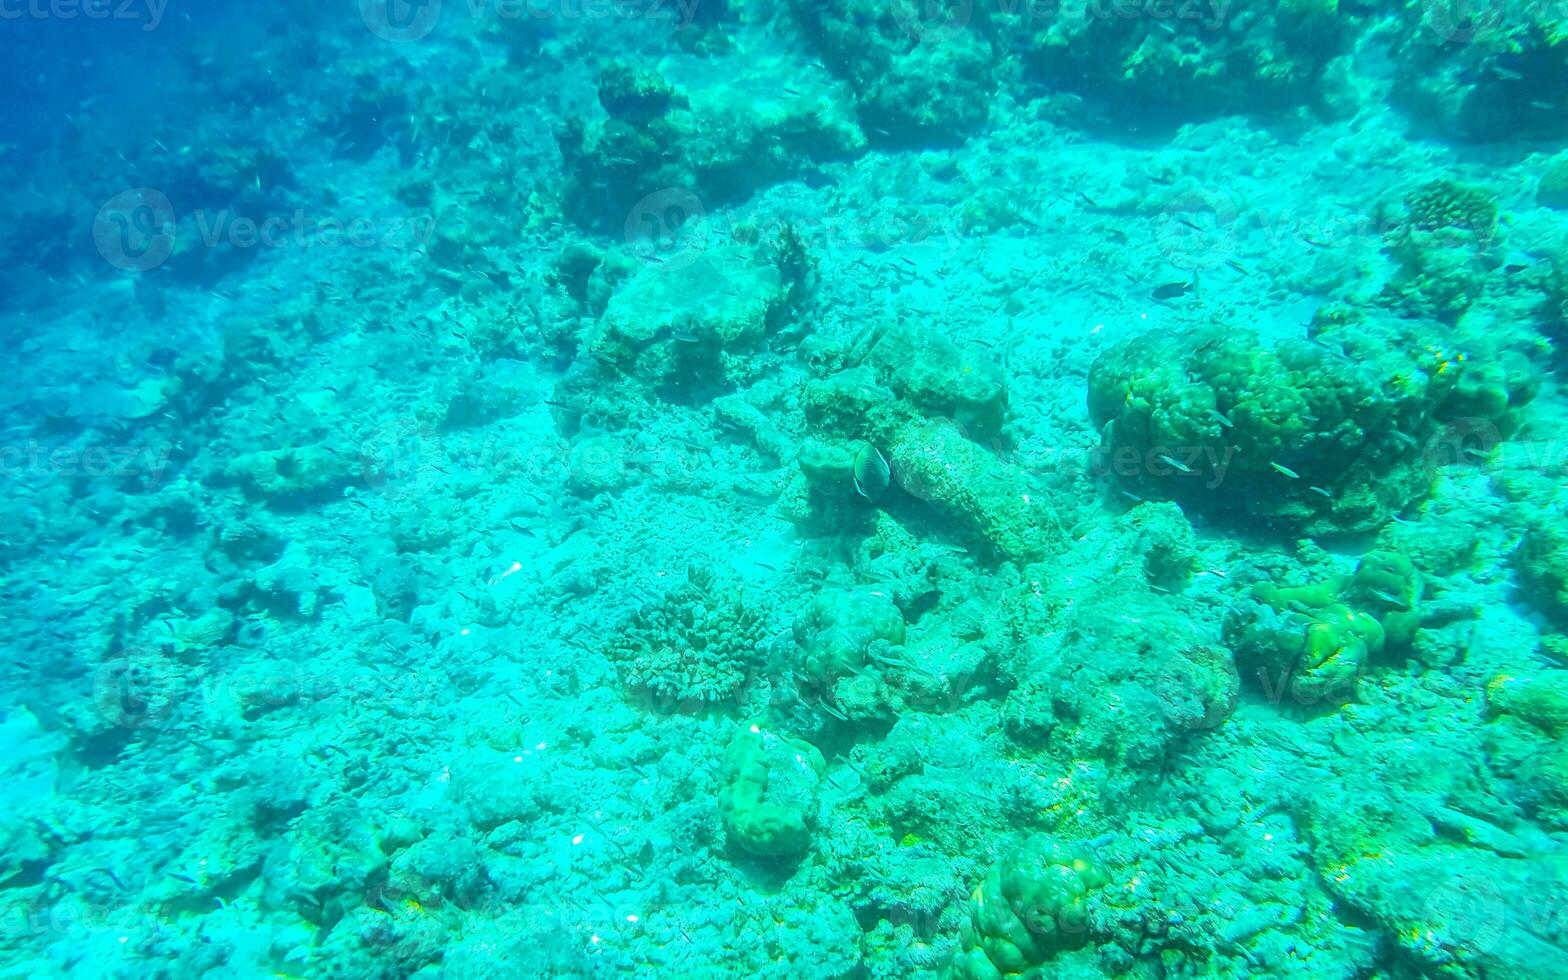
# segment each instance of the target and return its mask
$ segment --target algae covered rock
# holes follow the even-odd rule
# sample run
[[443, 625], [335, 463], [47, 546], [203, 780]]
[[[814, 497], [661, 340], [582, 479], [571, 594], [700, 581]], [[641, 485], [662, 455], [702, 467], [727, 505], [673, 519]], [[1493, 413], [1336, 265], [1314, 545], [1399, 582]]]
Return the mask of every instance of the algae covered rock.
[[1043, 976], [1039, 969], [1060, 953], [1084, 947], [1094, 936], [1090, 905], [1099, 889], [1104, 887], [1108, 879], [1087, 851], [1044, 838], [1036, 838], [1002, 856], [972, 894], [960, 930], [960, 949], [951, 964], [948, 975], [956, 980], [994, 980], [1010, 976]]
[[800, 656], [800, 679], [804, 688], [817, 698], [824, 711], [849, 723], [890, 722], [902, 706], [881, 675], [881, 667], [904, 663], [905, 621], [900, 610], [881, 589], [858, 589], [826, 591], [815, 597], [806, 613], [794, 625], [794, 637]]
[[1560, 630], [1568, 630], [1568, 516], [1559, 508], [1554, 507], [1543, 513], [1536, 513], [1530, 518], [1514, 559], [1525, 596], [1548, 616]]
[[[1237, 704], [1241, 683], [1225, 649], [1200, 638], [1161, 596], [1138, 595], [1125, 579], [1098, 592], [1057, 597], [1058, 612], [1042, 624], [1016, 627], [1026, 634], [1009, 672], [1019, 680], [1003, 707], [1003, 724], [1010, 740], [1024, 750], [1045, 750], [1053, 759], [1093, 760], [1106, 766], [1105, 792], [1126, 792], [1159, 771], [1188, 734], [1211, 730], [1225, 722]], [[1068, 553], [1074, 568], [1087, 577], [1099, 564], [1076, 553]]]
[[1553, 138], [1568, 134], [1568, 119], [1561, 110], [1562, 100], [1568, 93], [1568, 14], [1557, 4], [1476, 5], [1454, 0], [1434, 0], [1397, 6], [1400, 23], [1390, 34], [1394, 59], [1393, 101], [1406, 111], [1421, 129], [1468, 141]]
[[751, 249], [728, 245], [697, 249], [679, 261], [646, 265], [611, 296], [605, 311], [586, 341], [589, 353], [602, 366], [621, 371], [642, 382], [653, 386], [671, 400], [690, 401], [727, 386], [725, 354], [751, 351], [790, 309], [794, 285], [778, 265]]
[[916, 409], [903, 401], [881, 382], [870, 367], [862, 365], [821, 378], [814, 378], [807, 382], [803, 394], [803, 407], [808, 425], [825, 436], [847, 440], [862, 440], [885, 446], [900, 428], [920, 417]]
[[335, 495], [348, 486], [361, 480], [363, 476], [353, 455], [322, 444], [316, 444], [276, 450], [261, 450], [236, 456], [228, 464], [225, 473], [255, 495], [277, 505], [297, 507]]
[[1179, 4], [1103, 9], [1091, 6], [1027, 4], [1003, 6], [995, 18], [995, 30], [1021, 58], [1027, 73], [1085, 94], [1111, 98], [1130, 114], [1176, 114], [1185, 118], [1272, 110], [1322, 102], [1325, 70], [1331, 60], [1348, 49], [1358, 31], [1359, 11], [1331, 0], [1272, 0], [1236, 8], [1218, 4]]
[[1485, 743], [1492, 769], [1516, 784], [1518, 800], [1543, 821], [1558, 828], [1568, 828], [1568, 746], [1562, 738], [1568, 731], [1568, 676], [1561, 670], [1510, 673], [1495, 677], [1487, 684], [1485, 713], [1488, 719]]
[[[822, 74], [792, 78], [793, 94], [781, 91], [767, 64], [752, 64], [737, 75], [715, 77], [693, 70], [673, 84], [658, 70], [613, 63], [600, 74], [598, 96], [608, 118], [596, 123], [568, 122], [557, 135], [567, 174], [564, 212], [584, 227], [601, 227], [631, 235], [677, 233], [681, 223], [716, 205], [819, 163], [863, 152], [867, 139], [849, 113], [846, 95]], [[666, 206], [681, 203], [684, 214], [670, 215]], [[640, 227], [649, 218], [655, 228]]]
[[1007, 414], [1006, 388], [1001, 366], [995, 359], [963, 350], [934, 329], [899, 324], [881, 333], [867, 354], [866, 362], [892, 391], [915, 406], [924, 416], [949, 418], [977, 440], [995, 439], [1000, 433]]
[[293, 822], [287, 837], [272, 848], [265, 862], [264, 879], [267, 883], [268, 900], [282, 907], [293, 907], [300, 916], [320, 926], [329, 927], [355, 907], [372, 884], [384, 876], [389, 860], [381, 845], [383, 815], [350, 805], [346, 799], [337, 798], [308, 810]]
[[1568, 210], [1568, 154], [1560, 154], [1548, 162], [1542, 172], [1537, 184], [1536, 199], [1539, 204], [1559, 210]]
[[951, 12], [912, 0], [818, 0], [791, 0], [790, 7], [803, 33], [832, 73], [847, 82], [863, 126], [881, 142], [908, 143], [932, 139], [956, 140], [985, 122], [990, 95], [995, 85], [996, 52], [987, 34], [968, 21], [968, 14], [983, 15], [981, 5], [963, 4]]
[[896, 483], [909, 494], [923, 500], [973, 538], [990, 547], [1003, 559], [1024, 562], [1038, 561], [1060, 550], [1063, 534], [1054, 507], [1044, 492], [1036, 488], [1025, 472], [968, 440], [954, 423], [939, 419], [916, 423], [901, 430], [891, 448], [892, 475]]
[[794, 638], [803, 651], [802, 666], [807, 676], [819, 683], [830, 684], [834, 679], [859, 667], [869, 658], [886, 657], [905, 642], [905, 622], [902, 613], [885, 594], [873, 589], [856, 589], [822, 592], [814, 598], [807, 612], [794, 626]]
[[790, 740], [757, 724], [748, 724], [735, 734], [725, 754], [718, 807], [731, 840], [752, 855], [769, 858], [798, 858], [810, 848], [816, 805], [816, 786], [826, 768], [821, 753], [807, 743]]
[[1150, 502], [1134, 507], [1119, 522], [1135, 540], [1131, 550], [1141, 556], [1146, 580], [1150, 585], [1168, 592], [1177, 592], [1188, 584], [1197, 566], [1197, 544], [1194, 530], [1179, 506], [1170, 502]]
[[1035, 561], [1059, 551], [1062, 533], [1054, 505], [1025, 471], [994, 451], [1006, 410], [1006, 388], [998, 365], [970, 355], [928, 330], [899, 326], [873, 332], [857, 365], [807, 381], [801, 404], [813, 437], [800, 457], [800, 467], [817, 496], [831, 500], [849, 454], [869, 444], [885, 456], [902, 503], [910, 497], [923, 502], [954, 530], [1003, 561]]

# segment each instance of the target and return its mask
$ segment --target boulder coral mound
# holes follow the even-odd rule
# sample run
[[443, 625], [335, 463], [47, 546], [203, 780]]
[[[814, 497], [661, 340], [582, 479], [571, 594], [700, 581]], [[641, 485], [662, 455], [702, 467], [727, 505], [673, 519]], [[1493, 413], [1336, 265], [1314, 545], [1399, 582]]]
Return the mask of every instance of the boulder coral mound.
[[799, 858], [811, 846], [811, 825], [814, 821], [816, 784], [826, 767], [820, 752], [805, 742], [789, 741], [753, 722], [737, 732], [726, 751], [718, 807], [730, 839], [747, 853], [766, 858]]
[[1516, 410], [1535, 396], [1537, 373], [1523, 356], [1480, 338], [1443, 342], [1428, 325], [1329, 307], [1318, 312], [1311, 339], [1286, 339], [1269, 346], [1251, 329], [1209, 328], [1193, 336], [1158, 330], [1117, 344], [1100, 357], [1089, 374], [1089, 411], [1103, 438], [1094, 460], [1095, 471], [1134, 491], [1178, 500], [1212, 516], [1314, 534], [1373, 530], [1427, 493], [1440, 467], [1482, 455], [1516, 427]]
[[999, 860], [972, 894], [960, 934], [960, 948], [951, 965], [949, 976], [955, 980], [994, 980], [1015, 976], [1045, 976], [1038, 969], [1059, 953], [1084, 947], [1091, 937], [1090, 903], [1095, 892], [1106, 884], [1106, 876], [1085, 851], [1042, 838], [1027, 842]]

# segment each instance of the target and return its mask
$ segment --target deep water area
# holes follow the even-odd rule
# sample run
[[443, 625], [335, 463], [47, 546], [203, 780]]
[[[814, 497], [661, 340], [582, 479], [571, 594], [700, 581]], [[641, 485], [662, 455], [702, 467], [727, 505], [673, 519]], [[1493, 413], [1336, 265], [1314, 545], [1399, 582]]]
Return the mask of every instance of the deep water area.
[[0, 0], [0, 623], [0, 978], [520, 978], [1525, 980], [1568, 977], [1568, 133], [1568, 0], [273, 0]]

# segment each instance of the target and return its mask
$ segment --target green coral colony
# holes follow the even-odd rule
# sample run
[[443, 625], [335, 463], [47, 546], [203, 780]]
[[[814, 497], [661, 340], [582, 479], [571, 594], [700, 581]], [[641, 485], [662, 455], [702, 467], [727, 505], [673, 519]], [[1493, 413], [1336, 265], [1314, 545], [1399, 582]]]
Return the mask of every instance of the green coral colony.
[[[1562, 352], [1568, 317], [1568, 13], [1544, 3], [1501, 14], [1451, 2], [1134, 5], [1116, 16], [1047, 5], [808, 0], [754, 6], [703, 0], [677, 23], [445, 16], [430, 37], [393, 43], [323, 10], [267, 10], [254, 66], [198, 35], [158, 84], [188, 118], [152, 117], [129, 143], [85, 124], [26, 172], [7, 162], [0, 250], [29, 283], [0, 298], [17, 350], [13, 434], [73, 452], [123, 452], [136, 466], [28, 473], [8, 504], [6, 759], [0, 974], [17, 975], [369, 977], [1336, 978], [1522, 980], [1568, 973], [1568, 534]], [[436, 217], [416, 249], [250, 249], [202, 240], [190, 213], [348, 213], [352, 203]], [[161, 187], [180, 209], [166, 262], [126, 272], [53, 241], [123, 186]], [[264, 148], [211, 136], [259, 127], [275, 134]]]

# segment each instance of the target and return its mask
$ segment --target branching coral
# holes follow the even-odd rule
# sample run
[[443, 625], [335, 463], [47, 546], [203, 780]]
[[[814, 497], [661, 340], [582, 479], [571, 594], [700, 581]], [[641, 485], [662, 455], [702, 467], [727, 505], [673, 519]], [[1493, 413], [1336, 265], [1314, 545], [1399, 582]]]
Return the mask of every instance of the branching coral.
[[688, 710], [739, 702], [764, 661], [761, 649], [765, 633], [759, 616], [749, 608], [733, 585], [722, 585], [710, 571], [690, 567], [686, 582], [641, 612], [605, 645], [605, 653], [620, 669], [624, 683], [631, 692], [649, 699], [662, 710]]

